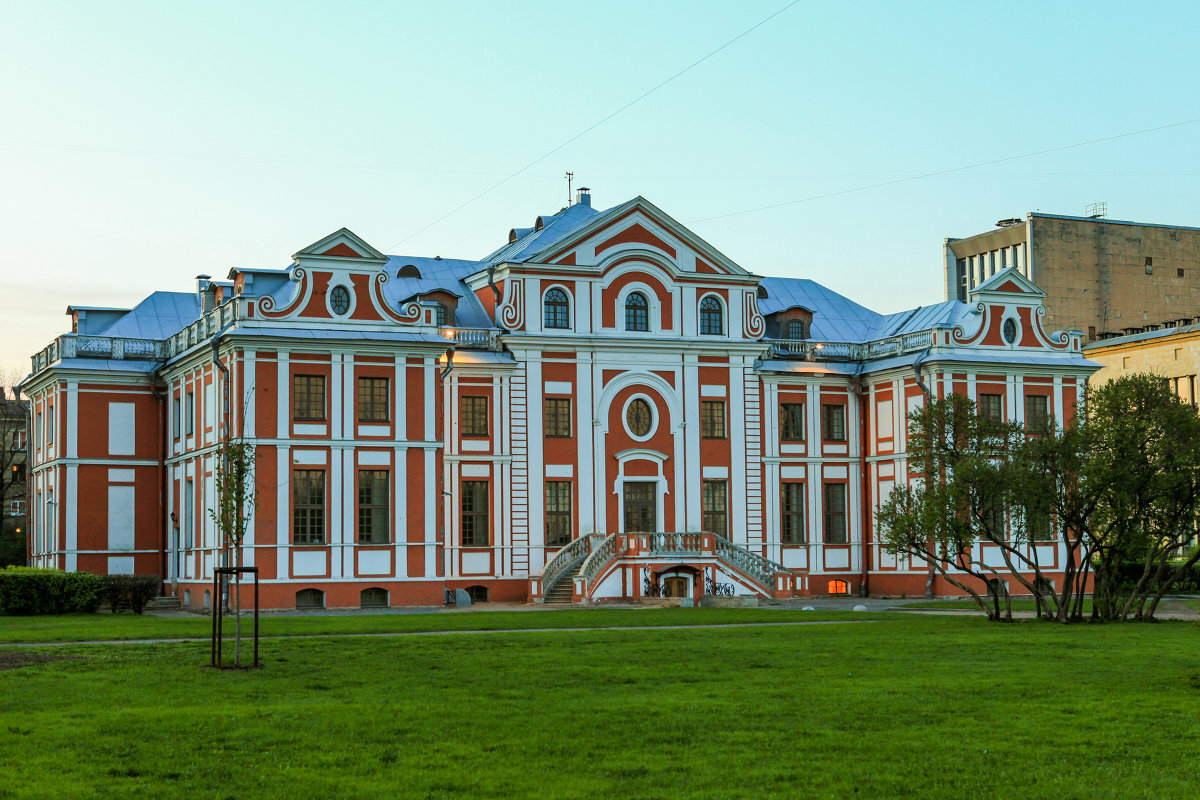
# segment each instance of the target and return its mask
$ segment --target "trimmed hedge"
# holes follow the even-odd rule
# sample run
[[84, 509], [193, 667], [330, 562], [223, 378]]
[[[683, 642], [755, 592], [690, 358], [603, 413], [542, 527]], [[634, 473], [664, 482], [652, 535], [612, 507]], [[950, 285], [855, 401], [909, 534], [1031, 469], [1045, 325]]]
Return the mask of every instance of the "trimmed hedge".
[[0, 614], [13, 615], [60, 614], [76, 612], [94, 612], [99, 605], [103, 580], [102, 576], [81, 572], [66, 572], [58, 570], [24, 567], [9, 567], [0, 570]]
[[112, 613], [116, 613], [124, 602], [137, 614], [141, 614], [148, 603], [158, 596], [162, 581], [159, 576], [147, 574], [132, 574], [130, 575], [111, 575], [103, 576], [103, 595]]

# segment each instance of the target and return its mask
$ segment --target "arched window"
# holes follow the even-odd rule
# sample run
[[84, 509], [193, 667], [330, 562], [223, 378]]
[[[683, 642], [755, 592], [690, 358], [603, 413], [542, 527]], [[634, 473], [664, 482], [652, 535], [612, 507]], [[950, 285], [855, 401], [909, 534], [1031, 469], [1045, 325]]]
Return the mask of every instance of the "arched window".
[[379, 587], [364, 588], [360, 593], [360, 607], [365, 608], [385, 608], [389, 606], [387, 590]]
[[847, 581], [841, 580], [832, 580], [828, 582], [828, 594], [833, 595], [845, 595], [849, 594], [849, 590]]
[[639, 292], [634, 292], [628, 295], [625, 304], [625, 331], [634, 331], [647, 332], [649, 327], [648, 302], [646, 296]]
[[724, 331], [723, 320], [723, 311], [721, 303], [716, 297], [709, 295], [700, 302], [700, 319], [699, 332], [703, 335], [723, 335]]
[[415, 278], [419, 279], [422, 277], [418, 268], [415, 265], [409, 264], [403, 266], [398, 270], [397, 275], [398, 278]]
[[803, 320], [792, 320], [787, 323], [786, 339], [807, 339]]
[[466, 591], [470, 597], [473, 604], [489, 602], [489, 595], [487, 587], [480, 585], [467, 587]]
[[569, 301], [566, 292], [558, 288], [553, 288], [546, 293], [544, 301], [544, 328], [565, 329], [570, 327], [569, 312]]
[[296, 609], [305, 609], [324, 608], [325, 598], [324, 592], [313, 588], [300, 590], [296, 594]]

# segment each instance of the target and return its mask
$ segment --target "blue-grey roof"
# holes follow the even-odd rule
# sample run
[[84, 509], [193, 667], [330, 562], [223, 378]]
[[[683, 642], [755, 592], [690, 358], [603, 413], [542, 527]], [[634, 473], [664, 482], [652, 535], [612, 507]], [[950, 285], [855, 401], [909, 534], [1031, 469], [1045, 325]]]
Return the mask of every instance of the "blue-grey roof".
[[587, 205], [576, 203], [552, 215], [543, 215], [539, 218], [542, 222], [541, 230], [527, 229], [514, 229], [519, 238], [503, 246], [482, 259], [484, 263], [522, 262], [528, 260], [584, 225], [590, 222], [598, 215], [609, 211], [601, 212]]
[[869, 334], [871, 339], [877, 339], [930, 329], [940, 325], [957, 325], [973, 312], [968, 304], [955, 300], [940, 303], [884, 316]]
[[761, 314], [768, 315], [791, 308], [802, 307], [812, 312], [813, 319], [810, 337], [815, 340], [837, 342], [861, 342], [873, 338], [868, 334], [884, 317], [810, 279], [780, 278], [764, 278], [761, 282], [769, 297], [757, 301]]
[[[390, 279], [384, 286], [384, 297], [391, 307], [398, 310], [400, 305], [416, 295], [442, 290], [459, 297], [454, 323], [457, 327], [472, 328], [495, 328], [494, 323], [472, 290], [463, 283], [463, 279], [485, 268], [486, 264], [471, 260], [402, 256], [391, 255], [385, 267]], [[420, 272], [421, 278], [396, 278], [397, 272], [406, 265], [412, 265]]]
[[1200, 324], [1189, 324], [1139, 333], [1099, 340], [1085, 345], [1083, 349], [1087, 350], [1156, 339], [1179, 334], [1200, 332]]
[[191, 293], [156, 291], [139, 303], [130, 311], [99, 333], [104, 336], [155, 339], [164, 339], [178, 332], [200, 317], [200, 303], [196, 295]]

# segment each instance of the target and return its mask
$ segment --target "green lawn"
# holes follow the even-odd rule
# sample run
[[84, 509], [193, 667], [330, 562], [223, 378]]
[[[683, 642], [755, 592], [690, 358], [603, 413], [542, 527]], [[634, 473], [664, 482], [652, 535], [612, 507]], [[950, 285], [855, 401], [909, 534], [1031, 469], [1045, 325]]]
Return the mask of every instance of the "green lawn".
[[[983, 612], [974, 600], [969, 599], [965, 600], [938, 600], [904, 604], [898, 607], [910, 609], [928, 609], [955, 610], [968, 609]], [[1018, 598], [1011, 601], [1012, 611], [1036, 611], [1036, 604], [1033, 598]], [[1085, 599], [1084, 603], [1085, 613], [1090, 613], [1091, 605], [1091, 599]]]
[[[806, 621], [847, 618], [844, 612], [771, 609], [667, 608], [615, 609], [566, 608], [531, 611], [465, 611], [329, 616], [265, 615], [260, 618], [260, 633], [264, 636], [383, 633], [416, 631], [503, 630], [522, 628], [560, 628], [625, 626], [647, 626]], [[212, 634], [210, 617], [163, 617], [147, 615], [97, 613], [53, 616], [0, 617], [0, 643], [85, 641], [207, 637]], [[887, 616], [885, 612], [856, 612], [853, 619], [878, 619]], [[227, 617], [224, 622], [224, 633], [231, 634], [233, 621]], [[250, 618], [243, 618], [244, 632], [252, 629]]]
[[[0, 664], [32, 652], [60, 659], [0, 671], [0, 798], [425, 798], [1024, 798], [1195, 798], [1200, 740], [1200, 628], [1188, 623], [1063, 626], [1038, 621], [1000, 626], [975, 617], [892, 616], [867, 624], [676, 630], [590, 631], [355, 639], [281, 639], [264, 643], [265, 669], [245, 673], [208, 670], [206, 644], [106, 645], [0, 650]], [[466, 617], [473, 629], [506, 616], [521, 625], [559, 615], [617, 612], [437, 615], [435, 621]], [[747, 620], [774, 612], [729, 611]]]

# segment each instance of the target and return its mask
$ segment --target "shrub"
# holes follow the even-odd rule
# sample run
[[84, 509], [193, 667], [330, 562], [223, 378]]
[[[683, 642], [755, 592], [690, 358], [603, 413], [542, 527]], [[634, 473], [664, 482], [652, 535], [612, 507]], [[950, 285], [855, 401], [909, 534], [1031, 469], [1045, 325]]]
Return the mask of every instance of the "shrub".
[[0, 614], [15, 615], [58, 614], [77, 612], [94, 612], [99, 604], [102, 580], [100, 576], [83, 572], [64, 572], [59, 570], [23, 567], [0, 568]]
[[142, 614], [147, 604], [158, 595], [161, 585], [161, 580], [158, 575], [142, 574], [112, 575], [104, 576], [103, 595], [112, 613], [117, 613], [122, 604], [127, 603], [130, 609], [138, 614]]

